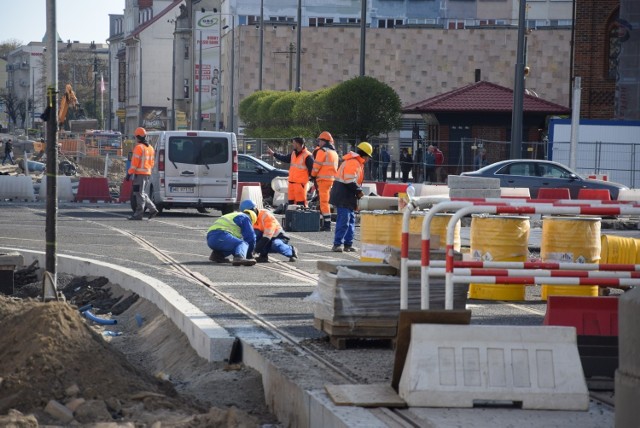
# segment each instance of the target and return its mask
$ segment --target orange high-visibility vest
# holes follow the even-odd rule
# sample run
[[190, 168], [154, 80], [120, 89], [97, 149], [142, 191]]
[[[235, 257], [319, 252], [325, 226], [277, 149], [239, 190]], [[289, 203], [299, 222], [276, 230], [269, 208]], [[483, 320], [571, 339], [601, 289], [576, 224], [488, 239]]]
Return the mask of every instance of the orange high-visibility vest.
[[364, 166], [365, 160], [357, 154], [353, 152], [351, 152], [344, 156], [343, 157], [343, 162], [340, 166], [337, 173], [336, 180], [344, 184], [355, 183], [361, 185], [364, 179]]
[[337, 174], [339, 159], [338, 155], [336, 151], [322, 148], [318, 150], [314, 163], [313, 169], [311, 175], [317, 179], [334, 181]]
[[151, 175], [154, 164], [154, 158], [155, 152], [152, 146], [139, 143], [134, 148], [130, 167], [128, 171], [129, 174], [144, 175]]
[[288, 181], [292, 183], [299, 183], [306, 184], [309, 180], [309, 175], [306, 163], [307, 156], [311, 156], [311, 154], [305, 147], [298, 155], [294, 149], [291, 155], [291, 161], [289, 171], [289, 176]]
[[254, 225], [254, 229], [259, 231], [263, 233], [263, 237], [271, 239], [275, 236], [277, 236], [282, 232], [282, 228], [280, 224], [273, 214], [270, 211], [262, 209], [259, 212], [257, 220]]

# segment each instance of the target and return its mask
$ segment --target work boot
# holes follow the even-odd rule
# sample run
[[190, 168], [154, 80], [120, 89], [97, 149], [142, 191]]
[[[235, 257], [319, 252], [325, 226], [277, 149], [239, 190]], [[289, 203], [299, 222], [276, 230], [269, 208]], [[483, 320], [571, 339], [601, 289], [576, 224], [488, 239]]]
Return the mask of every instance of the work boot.
[[329, 222], [324, 222], [322, 228], [321, 227], [320, 231], [325, 231], [330, 232], [331, 230], [331, 223]]
[[148, 215], [148, 219], [150, 220], [157, 216], [159, 213], [158, 209], [153, 211], [150, 211]]
[[289, 262], [293, 262], [297, 261], [298, 258], [296, 248], [293, 246], [291, 246], [292, 254], [289, 259]]
[[126, 219], [131, 220], [140, 220], [140, 221], [144, 219], [142, 217], [138, 217], [131, 215], [133, 216], [131, 216]]
[[255, 259], [251, 260], [245, 258], [241, 256], [233, 256], [233, 258], [232, 262], [233, 266], [252, 266], [256, 264], [256, 260]]
[[221, 252], [214, 250], [211, 254], [209, 258], [209, 260], [215, 263], [228, 263], [229, 261]]
[[269, 261], [268, 255], [260, 255], [254, 259], [258, 263], [268, 263]]
[[356, 249], [350, 245], [345, 245], [344, 248], [344, 252], [356, 252]]
[[335, 252], [343, 252], [342, 246], [340, 245], [335, 245], [332, 247], [332, 251]]

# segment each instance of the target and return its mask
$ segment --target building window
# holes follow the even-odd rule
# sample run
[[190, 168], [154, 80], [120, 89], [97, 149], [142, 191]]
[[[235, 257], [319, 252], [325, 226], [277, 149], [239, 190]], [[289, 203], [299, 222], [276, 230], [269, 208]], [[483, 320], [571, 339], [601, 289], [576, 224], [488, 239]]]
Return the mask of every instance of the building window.
[[331, 24], [334, 22], [334, 18], [315, 17], [313, 18], [309, 18], [309, 26], [312, 27], [321, 27], [326, 25], [327, 24]]
[[360, 22], [360, 18], [340, 18], [339, 21], [342, 24], [359, 24]]
[[404, 23], [402, 19], [378, 19], [378, 28], [395, 28], [395, 27], [403, 25]]

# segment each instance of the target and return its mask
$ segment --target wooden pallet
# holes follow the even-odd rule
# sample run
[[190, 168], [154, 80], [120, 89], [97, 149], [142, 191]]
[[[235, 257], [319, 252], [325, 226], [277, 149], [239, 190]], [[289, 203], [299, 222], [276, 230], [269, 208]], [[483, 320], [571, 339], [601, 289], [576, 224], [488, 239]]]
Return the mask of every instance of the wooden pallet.
[[396, 336], [397, 328], [397, 319], [360, 319], [354, 322], [345, 320], [339, 321], [314, 318], [314, 327], [319, 330], [325, 332], [329, 337], [331, 345], [337, 349], [346, 349], [348, 345], [365, 340], [375, 340], [388, 342], [387, 345], [392, 346]]

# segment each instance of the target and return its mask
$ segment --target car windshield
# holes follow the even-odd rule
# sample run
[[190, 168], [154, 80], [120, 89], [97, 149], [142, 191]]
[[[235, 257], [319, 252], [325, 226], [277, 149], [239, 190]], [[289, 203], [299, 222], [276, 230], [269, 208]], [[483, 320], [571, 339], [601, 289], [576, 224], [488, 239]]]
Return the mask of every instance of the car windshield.
[[201, 137], [180, 136], [169, 138], [169, 161], [179, 163], [183, 163], [196, 165], [217, 164], [227, 163], [229, 159], [229, 143], [226, 138], [214, 137]]

